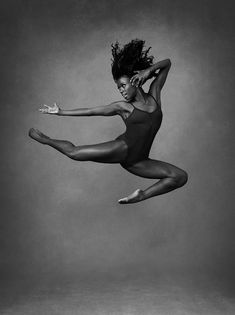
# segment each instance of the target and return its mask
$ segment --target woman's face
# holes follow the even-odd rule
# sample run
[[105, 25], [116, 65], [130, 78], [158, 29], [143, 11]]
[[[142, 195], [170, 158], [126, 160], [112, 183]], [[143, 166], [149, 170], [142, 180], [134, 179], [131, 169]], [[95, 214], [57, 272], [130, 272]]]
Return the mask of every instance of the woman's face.
[[116, 82], [119, 92], [121, 93], [125, 100], [129, 101], [133, 99], [136, 95], [137, 88], [130, 83], [130, 78], [126, 76], [121, 76]]

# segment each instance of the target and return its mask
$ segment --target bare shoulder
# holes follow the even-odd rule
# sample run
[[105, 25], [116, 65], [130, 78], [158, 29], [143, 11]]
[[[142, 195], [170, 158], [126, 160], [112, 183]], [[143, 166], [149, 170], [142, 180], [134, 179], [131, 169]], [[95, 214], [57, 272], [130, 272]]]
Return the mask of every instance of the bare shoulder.
[[118, 101], [113, 103], [116, 108], [116, 111], [119, 116], [124, 120], [128, 117], [133, 110], [133, 105], [132, 105], [126, 101], [121, 100], [123, 101]]
[[117, 101], [111, 104], [114, 104], [120, 113], [125, 112], [130, 112], [133, 108], [133, 106], [129, 103], [125, 101], [121, 100], [122, 101]]

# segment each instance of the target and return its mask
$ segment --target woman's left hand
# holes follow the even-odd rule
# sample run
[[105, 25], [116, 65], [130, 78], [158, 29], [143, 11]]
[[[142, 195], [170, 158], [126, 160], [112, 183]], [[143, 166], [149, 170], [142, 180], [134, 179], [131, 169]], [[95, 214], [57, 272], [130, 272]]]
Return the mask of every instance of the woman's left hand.
[[151, 78], [151, 73], [149, 69], [144, 69], [146, 70], [135, 71], [136, 73], [130, 80], [131, 84], [137, 87], [141, 87], [147, 80]]

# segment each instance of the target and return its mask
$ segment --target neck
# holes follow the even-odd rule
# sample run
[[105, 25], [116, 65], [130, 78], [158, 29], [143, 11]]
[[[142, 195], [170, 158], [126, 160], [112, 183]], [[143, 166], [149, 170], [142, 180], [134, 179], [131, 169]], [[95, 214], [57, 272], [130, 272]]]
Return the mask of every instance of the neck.
[[140, 86], [138, 89], [137, 87], [137, 92], [135, 97], [134, 100], [136, 102], [144, 103], [145, 105], [146, 101], [146, 95], [144, 91]]

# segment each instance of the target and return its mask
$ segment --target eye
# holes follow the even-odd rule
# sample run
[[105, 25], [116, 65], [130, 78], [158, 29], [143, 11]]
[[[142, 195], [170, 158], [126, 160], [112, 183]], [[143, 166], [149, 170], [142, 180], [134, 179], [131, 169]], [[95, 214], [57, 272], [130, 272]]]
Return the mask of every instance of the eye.
[[118, 87], [118, 90], [121, 90], [119, 89], [125, 88], [126, 84], [122, 84], [122, 85]]

